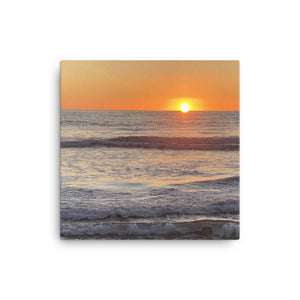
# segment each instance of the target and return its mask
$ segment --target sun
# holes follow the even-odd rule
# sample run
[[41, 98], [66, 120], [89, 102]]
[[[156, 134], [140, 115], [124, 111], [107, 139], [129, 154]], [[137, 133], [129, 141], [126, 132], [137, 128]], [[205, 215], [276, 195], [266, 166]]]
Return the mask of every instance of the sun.
[[183, 113], [187, 113], [190, 109], [189, 105], [185, 103], [183, 104], [182, 104], [180, 108]]

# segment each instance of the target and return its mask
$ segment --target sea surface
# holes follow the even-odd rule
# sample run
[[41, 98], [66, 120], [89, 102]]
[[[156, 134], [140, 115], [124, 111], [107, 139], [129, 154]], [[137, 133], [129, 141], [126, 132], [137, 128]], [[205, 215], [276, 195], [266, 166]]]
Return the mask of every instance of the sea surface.
[[99, 111], [61, 110], [61, 237], [68, 239], [72, 238], [81, 239], [239, 239], [239, 112], [189, 112], [185, 114], [174, 111]]

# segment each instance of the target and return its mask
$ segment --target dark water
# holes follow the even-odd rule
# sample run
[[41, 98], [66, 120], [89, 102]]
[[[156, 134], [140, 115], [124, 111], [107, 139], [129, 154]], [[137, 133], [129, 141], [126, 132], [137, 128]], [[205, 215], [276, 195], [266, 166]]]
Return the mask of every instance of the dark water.
[[110, 239], [143, 238], [187, 239], [210, 238], [218, 239], [239, 238], [239, 112], [190, 112], [186, 114], [179, 112], [127, 111], [62, 111], [61, 116], [61, 235], [65, 238], [106, 238]]

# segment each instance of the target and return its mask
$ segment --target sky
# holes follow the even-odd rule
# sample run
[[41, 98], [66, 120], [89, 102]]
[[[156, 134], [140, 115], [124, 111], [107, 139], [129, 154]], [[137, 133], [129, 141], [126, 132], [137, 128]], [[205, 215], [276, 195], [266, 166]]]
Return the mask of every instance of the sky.
[[228, 111], [239, 110], [239, 61], [61, 61], [61, 109], [88, 110], [179, 110], [182, 103], [187, 103], [191, 110]]

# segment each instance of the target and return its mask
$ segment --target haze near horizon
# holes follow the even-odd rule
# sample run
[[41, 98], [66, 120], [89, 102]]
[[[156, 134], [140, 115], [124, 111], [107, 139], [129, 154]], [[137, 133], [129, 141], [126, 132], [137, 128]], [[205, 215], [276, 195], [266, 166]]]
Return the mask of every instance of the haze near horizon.
[[61, 109], [74, 110], [179, 110], [182, 104], [188, 104], [191, 111], [239, 111], [239, 61], [233, 61], [61, 61]]

